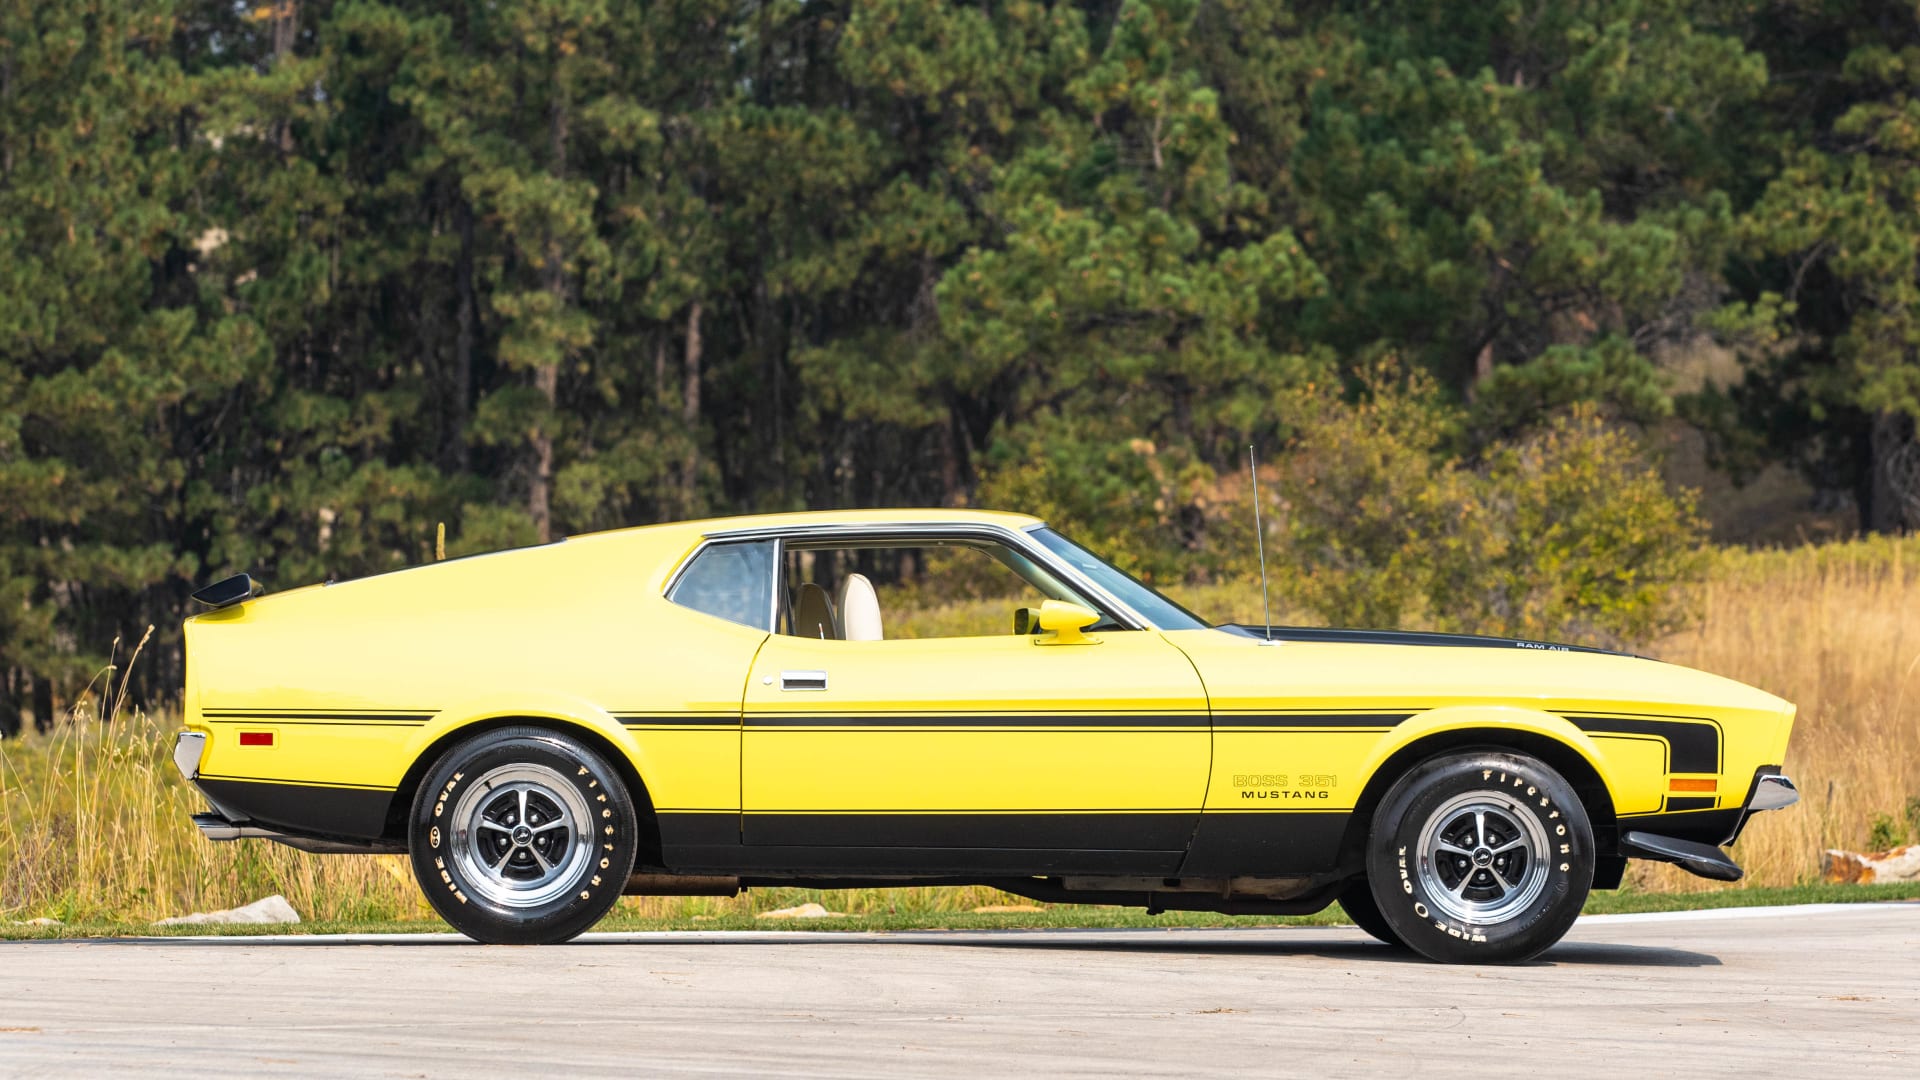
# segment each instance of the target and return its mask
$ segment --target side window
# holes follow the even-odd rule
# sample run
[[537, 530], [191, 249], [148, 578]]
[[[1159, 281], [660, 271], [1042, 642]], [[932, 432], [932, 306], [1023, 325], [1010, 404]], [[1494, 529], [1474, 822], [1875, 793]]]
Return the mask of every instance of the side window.
[[760, 630], [771, 630], [774, 557], [774, 542], [769, 540], [711, 545], [702, 550], [680, 576], [668, 596], [669, 601], [724, 619]]
[[1033, 632], [1033, 614], [1047, 598], [1084, 602], [1053, 576], [1013, 550], [987, 540], [959, 539], [913, 543], [789, 540], [784, 547], [784, 614], [778, 632], [797, 636], [844, 640], [997, 636]]

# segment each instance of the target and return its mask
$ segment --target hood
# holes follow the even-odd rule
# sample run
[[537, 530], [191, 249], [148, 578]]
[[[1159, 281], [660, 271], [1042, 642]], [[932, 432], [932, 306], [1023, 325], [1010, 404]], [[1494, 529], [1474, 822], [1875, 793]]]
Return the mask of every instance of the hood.
[[1636, 656], [1630, 653], [1593, 647], [1516, 638], [1415, 631], [1279, 626], [1268, 627], [1260, 624], [1222, 624], [1218, 629], [1259, 639], [1270, 637], [1275, 641], [1353, 644], [1516, 649], [1556, 652], [1573, 652], [1620, 656]]

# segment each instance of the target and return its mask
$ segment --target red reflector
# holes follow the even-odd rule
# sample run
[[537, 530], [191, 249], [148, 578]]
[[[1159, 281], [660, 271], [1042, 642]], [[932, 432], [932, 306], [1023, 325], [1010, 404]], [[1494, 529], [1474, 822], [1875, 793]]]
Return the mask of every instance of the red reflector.
[[272, 746], [274, 742], [274, 735], [270, 732], [240, 732], [239, 737], [239, 746]]

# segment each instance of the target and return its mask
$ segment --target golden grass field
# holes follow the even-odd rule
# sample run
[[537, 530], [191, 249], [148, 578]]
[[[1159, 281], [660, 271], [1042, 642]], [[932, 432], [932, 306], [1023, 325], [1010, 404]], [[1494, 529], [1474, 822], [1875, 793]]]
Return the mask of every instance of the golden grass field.
[[[1786, 766], [1804, 793], [1800, 807], [1760, 817], [1734, 851], [1750, 873], [1742, 887], [1791, 885], [1817, 880], [1824, 847], [1865, 845], [1875, 815], [1900, 816], [1920, 788], [1920, 540], [1872, 539], [1777, 551], [1722, 550], [1691, 600], [1697, 618], [1691, 629], [1639, 647], [1646, 654], [1731, 676], [1798, 702], [1799, 716]], [[432, 918], [401, 856], [312, 856], [264, 842], [203, 842], [186, 818], [203, 807], [167, 759], [173, 720], [133, 708], [102, 722], [97, 691], [54, 734], [0, 742], [0, 921], [50, 917], [72, 922], [137, 924], [168, 915], [241, 904], [280, 892], [309, 920], [357, 922]], [[859, 913], [965, 911], [986, 904], [1021, 903], [993, 890], [976, 889], [860, 890], [830, 895], [761, 889], [737, 898], [627, 898], [622, 909], [634, 915], [683, 917], [748, 913], [817, 898], [832, 910]], [[1219, 620], [1258, 621], [1261, 603], [1257, 583], [1170, 590], [1192, 609]], [[1000, 622], [1002, 604], [972, 603], [926, 609], [895, 623], [898, 632], [937, 633], [944, 627]], [[1660, 865], [1635, 862], [1629, 889], [1682, 891], [1726, 889]]]

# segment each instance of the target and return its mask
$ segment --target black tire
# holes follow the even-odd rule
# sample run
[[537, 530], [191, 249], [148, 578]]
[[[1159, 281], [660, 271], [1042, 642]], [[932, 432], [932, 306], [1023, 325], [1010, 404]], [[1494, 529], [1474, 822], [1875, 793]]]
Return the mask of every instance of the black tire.
[[597, 923], [619, 899], [634, 863], [638, 830], [633, 800], [620, 776], [602, 757], [576, 739], [548, 729], [518, 726], [484, 732], [451, 747], [423, 778], [409, 818], [409, 848], [414, 872], [430, 904], [453, 928], [487, 944], [551, 944], [569, 940]]
[[1344, 888], [1337, 901], [1341, 909], [1356, 926], [1382, 943], [1403, 950], [1408, 947], [1387, 922], [1372, 894], [1368, 879], [1363, 877], [1354, 880]]
[[1446, 754], [1421, 763], [1396, 782], [1375, 812], [1365, 859], [1373, 898], [1388, 927], [1404, 944], [1432, 960], [1457, 963], [1499, 963], [1526, 960], [1558, 942], [1577, 918], [1592, 883], [1595, 859], [1589, 819], [1573, 788], [1545, 763], [1521, 754], [1487, 750]]

